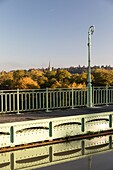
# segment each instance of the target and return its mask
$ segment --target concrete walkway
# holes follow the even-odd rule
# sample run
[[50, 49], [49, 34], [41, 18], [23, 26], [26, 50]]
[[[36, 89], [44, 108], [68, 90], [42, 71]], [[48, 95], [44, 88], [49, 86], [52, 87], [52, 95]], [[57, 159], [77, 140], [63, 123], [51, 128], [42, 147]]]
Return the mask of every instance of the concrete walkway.
[[0, 123], [6, 123], [15, 122], [26, 121], [33, 120], [44, 119], [58, 117], [72, 116], [86, 114], [91, 114], [107, 112], [113, 112], [113, 105], [108, 105], [110, 106], [102, 106], [90, 108], [83, 107], [83, 108], [67, 109], [52, 110], [49, 112], [41, 111], [21, 113], [19, 114], [14, 113], [6, 114], [0, 114]]

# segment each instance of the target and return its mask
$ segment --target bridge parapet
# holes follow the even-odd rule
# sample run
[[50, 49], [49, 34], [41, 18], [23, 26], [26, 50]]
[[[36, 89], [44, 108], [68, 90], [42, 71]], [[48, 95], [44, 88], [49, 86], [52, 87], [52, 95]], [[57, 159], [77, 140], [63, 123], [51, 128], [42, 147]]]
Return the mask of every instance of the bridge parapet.
[[105, 131], [109, 130], [113, 130], [113, 123], [112, 119], [113, 115], [113, 112], [106, 112], [108, 113], [103, 112], [105, 113], [91, 114], [81, 115], [53, 118], [49, 118], [38, 120], [33, 120], [20, 122], [16, 122], [0, 124], [0, 148], [7, 147], [11, 147], [20, 145], [24, 145], [37, 142], [42, 142], [46, 141], [57, 140], [62, 138], [64, 139], [68, 139], [75, 136], [80, 135], [88, 134], [92, 133]]
[[[58, 109], [62, 109], [69, 108], [73, 109], [79, 107], [87, 107], [87, 89], [77, 89], [71, 88], [73, 89], [68, 88], [66, 89], [62, 88], [58, 89], [50, 89], [46, 88], [48, 89], [40, 89], [20, 90], [21, 89], [13, 90], [1, 90], [0, 93], [0, 113], [16, 113], [18, 114], [22, 112], [28, 112], [45, 110], [48, 112], [51, 110]], [[92, 96], [92, 106], [106, 105], [110, 105], [113, 104], [113, 87], [93, 87]]]

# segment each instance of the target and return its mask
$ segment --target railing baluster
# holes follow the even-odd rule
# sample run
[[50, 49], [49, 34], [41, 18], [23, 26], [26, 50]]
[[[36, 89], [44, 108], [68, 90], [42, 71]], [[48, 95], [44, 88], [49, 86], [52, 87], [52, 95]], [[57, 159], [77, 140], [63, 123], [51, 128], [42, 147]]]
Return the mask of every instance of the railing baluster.
[[75, 99], [74, 98], [75, 102], [74, 106], [77, 107], [77, 90], [75, 90], [74, 93], [75, 93], [74, 97]]
[[41, 94], [43, 93], [39, 93], [39, 109], [41, 109], [42, 101]]
[[71, 107], [70, 100], [71, 91], [69, 90], [68, 96], [69, 100], [69, 102], [68, 106]]
[[21, 99], [21, 109], [23, 112], [23, 92], [20, 93]]
[[103, 106], [103, 89], [101, 89], [101, 103]]
[[81, 89], [81, 95], [80, 98], [81, 96], [80, 102], [81, 100], [81, 106], [83, 106], [83, 91]]
[[63, 109], [64, 107], [64, 89], [63, 91]]
[[48, 88], [46, 88], [46, 112], [48, 112]]
[[9, 94], [5, 93], [5, 114], [7, 111], [7, 95]]
[[32, 110], [34, 110], [34, 90], [31, 95], [32, 99]]
[[17, 89], [17, 114], [19, 114], [19, 89]]
[[43, 97], [43, 109], [46, 108], [46, 100], [44, 95], [46, 94], [42, 93]]
[[62, 94], [61, 89], [59, 93], [60, 93], [60, 109], [62, 104], [61, 101], [61, 92]]
[[55, 108], [55, 92], [53, 92], [53, 108]]
[[12, 93], [9, 93], [9, 110], [11, 113], [11, 97]]
[[3, 92], [1, 92], [1, 111], [3, 114]]
[[66, 103], [65, 105], [67, 108], [67, 95], [68, 91], [66, 91], [65, 94], [65, 99]]
[[36, 91], [36, 100], [35, 104], [36, 106], [36, 110], [38, 110], [38, 101], [37, 97], [38, 93]]
[[71, 95], [72, 99], [71, 102], [72, 110], [74, 107], [74, 100], [75, 102], [74, 93], [75, 93], [73, 87], [71, 91]]
[[56, 93], [56, 106], [58, 109], [58, 90]]
[[27, 93], [25, 93], [25, 110], [27, 110]]
[[108, 87], [106, 85], [106, 105], [108, 105]]
[[15, 95], [17, 94], [13, 93], [13, 111], [15, 111], [16, 110], [15, 105]]

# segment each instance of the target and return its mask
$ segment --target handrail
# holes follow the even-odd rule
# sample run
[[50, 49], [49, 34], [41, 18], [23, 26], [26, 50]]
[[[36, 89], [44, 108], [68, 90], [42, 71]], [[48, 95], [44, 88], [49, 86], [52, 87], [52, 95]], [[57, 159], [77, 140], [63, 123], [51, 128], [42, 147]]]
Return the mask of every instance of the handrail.
[[[87, 105], [87, 89], [64, 88], [61, 88], [55, 89], [48, 88], [44, 89], [28, 89], [0, 90], [0, 113], [11, 113], [11, 112], [15, 113], [19, 113], [23, 112], [44, 110], [48, 112], [49, 110], [56, 109], [72, 108], [73, 109], [77, 107], [86, 107]], [[93, 98], [92, 100], [93, 106], [102, 105], [106, 105], [113, 104], [113, 88], [112, 86], [108, 87], [106, 86], [102, 86], [104, 87], [93, 87], [93, 91], [92, 94]]]

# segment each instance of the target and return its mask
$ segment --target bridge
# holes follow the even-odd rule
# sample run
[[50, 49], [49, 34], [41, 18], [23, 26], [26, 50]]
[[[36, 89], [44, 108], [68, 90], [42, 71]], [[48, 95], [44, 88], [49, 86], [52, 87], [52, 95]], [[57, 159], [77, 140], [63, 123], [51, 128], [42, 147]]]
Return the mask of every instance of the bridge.
[[[14, 90], [0, 90], [0, 113], [17, 113], [17, 114], [25, 112], [44, 111], [48, 112], [51, 110], [71, 108], [70, 109], [85, 107], [89, 107], [88, 104], [88, 90], [87, 88], [83, 89], [79, 89], [69, 88], [65, 89], [63, 88], [55, 89], [51, 89], [45, 88], [47, 89], [42, 89], [18, 90], [20, 89]], [[107, 87], [93, 87], [92, 92], [92, 98], [91, 105], [92, 107], [97, 106], [112, 105], [113, 103], [113, 87], [109, 87], [105, 86]]]
[[112, 131], [113, 125], [113, 87], [97, 87], [93, 89], [92, 97], [93, 95], [92, 101], [93, 107], [87, 107], [87, 89], [45, 89], [22, 90], [18, 90], [20, 89], [14, 90], [4, 91], [0, 91], [0, 148], [12, 147], [34, 143], [38, 142], [51, 141], [61, 139], [67, 139], [67, 138], [79, 135], [85, 135], [91, 133], [95, 133], [105, 131]]

